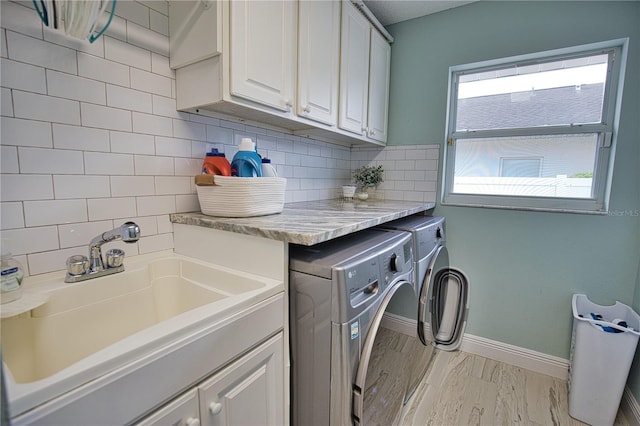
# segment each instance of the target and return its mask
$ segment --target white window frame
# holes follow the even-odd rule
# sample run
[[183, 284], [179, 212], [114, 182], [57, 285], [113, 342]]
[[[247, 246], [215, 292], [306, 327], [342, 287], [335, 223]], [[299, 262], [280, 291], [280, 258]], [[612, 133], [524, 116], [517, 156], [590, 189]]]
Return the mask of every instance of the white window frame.
[[[449, 72], [446, 137], [445, 142], [441, 204], [448, 205], [531, 210], [556, 211], [582, 213], [607, 214], [608, 208], [616, 141], [628, 44], [628, 38], [591, 44], [463, 65], [451, 66]], [[465, 131], [456, 131], [456, 117], [458, 93], [458, 78], [462, 75], [494, 70], [516, 65], [521, 66], [599, 54], [606, 54], [611, 52], [607, 73], [601, 123], [588, 124]], [[593, 175], [592, 198], [567, 198], [457, 193], [453, 192], [456, 141], [479, 138], [523, 136], [544, 136], [564, 134], [598, 134], [598, 145]]]

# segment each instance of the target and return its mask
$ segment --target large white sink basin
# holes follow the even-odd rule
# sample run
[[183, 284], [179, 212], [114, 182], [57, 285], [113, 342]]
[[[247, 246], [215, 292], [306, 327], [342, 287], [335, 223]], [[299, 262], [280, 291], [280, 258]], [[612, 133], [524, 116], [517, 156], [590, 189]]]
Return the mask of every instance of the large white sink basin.
[[64, 283], [64, 274], [60, 272], [25, 279], [25, 289], [47, 293], [49, 299], [47, 303], [26, 313], [2, 320], [1, 332], [2, 348], [11, 411], [14, 416], [94, 379], [184, 336], [189, 331], [224, 318], [283, 290], [283, 283], [275, 280], [232, 270], [170, 252], [164, 252], [125, 259], [125, 272], [72, 284]]

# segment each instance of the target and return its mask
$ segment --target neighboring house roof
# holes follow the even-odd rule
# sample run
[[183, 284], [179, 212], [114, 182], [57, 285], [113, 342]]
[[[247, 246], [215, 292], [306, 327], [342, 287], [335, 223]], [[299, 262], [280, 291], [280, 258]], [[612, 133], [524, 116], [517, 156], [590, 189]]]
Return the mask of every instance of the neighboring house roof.
[[598, 122], [600, 121], [603, 92], [603, 83], [540, 90], [467, 98], [458, 100], [457, 123], [457, 130], [466, 130], [512, 128]]

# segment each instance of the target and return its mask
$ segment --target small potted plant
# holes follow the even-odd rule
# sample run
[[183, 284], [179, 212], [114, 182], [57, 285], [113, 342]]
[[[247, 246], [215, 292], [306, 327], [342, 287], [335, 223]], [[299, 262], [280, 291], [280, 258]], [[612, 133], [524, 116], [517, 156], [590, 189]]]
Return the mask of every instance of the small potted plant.
[[383, 180], [384, 171], [382, 165], [378, 165], [376, 166], [372, 165], [370, 166], [363, 166], [356, 169], [353, 174], [354, 182], [360, 187], [362, 192], [357, 195], [359, 199], [365, 199], [369, 197], [367, 191], [378, 186]]

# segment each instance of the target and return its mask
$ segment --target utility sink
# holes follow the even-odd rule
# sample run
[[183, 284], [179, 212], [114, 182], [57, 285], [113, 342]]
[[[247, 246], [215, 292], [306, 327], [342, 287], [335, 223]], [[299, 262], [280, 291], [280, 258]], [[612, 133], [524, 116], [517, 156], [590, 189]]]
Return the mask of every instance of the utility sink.
[[24, 285], [31, 290], [47, 293], [48, 302], [28, 312], [2, 320], [1, 329], [2, 353], [8, 380], [8, 392], [12, 405], [12, 411], [30, 408], [116, 368], [183, 335], [185, 331], [206, 321], [212, 322], [284, 289], [281, 282], [228, 269], [173, 253], [138, 256], [136, 260], [127, 259], [125, 272], [71, 284], [63, 283], [64, 274], [48, 274]]

